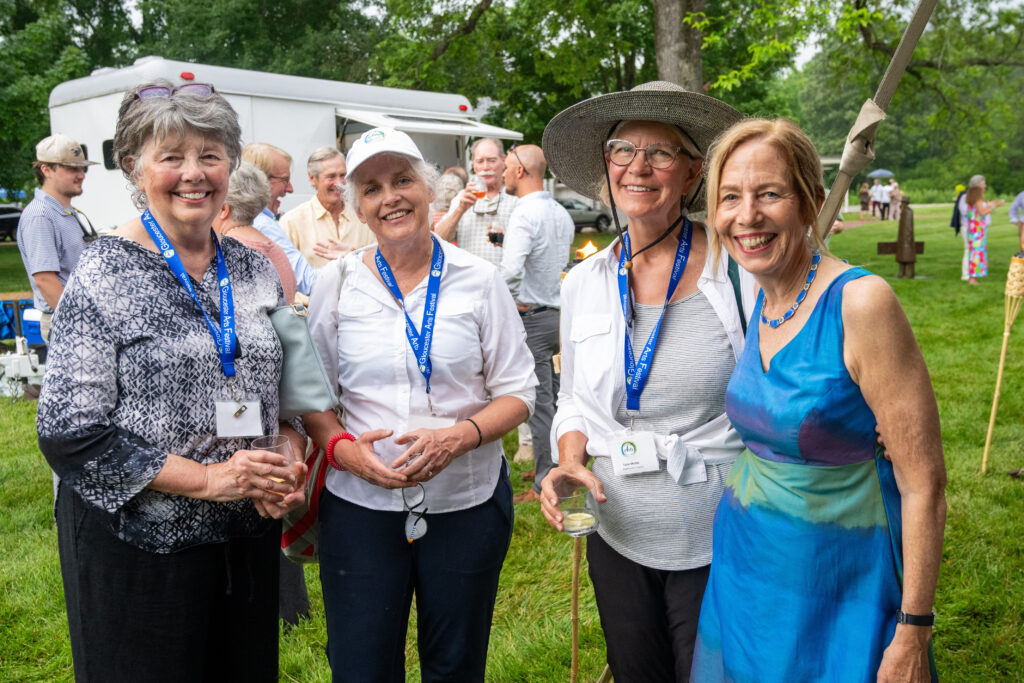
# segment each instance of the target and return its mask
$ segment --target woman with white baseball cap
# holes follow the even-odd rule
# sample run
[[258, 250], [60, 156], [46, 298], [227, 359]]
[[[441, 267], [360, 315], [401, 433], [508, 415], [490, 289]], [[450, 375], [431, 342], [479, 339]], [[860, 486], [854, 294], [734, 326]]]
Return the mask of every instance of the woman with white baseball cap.
[[310, 436], [325, 447], [330, 470], [320, 502], [321, 543], [320, 562], [328, 632], [328, 654], [335, 681], [405, 681], [404, 652], [411, 599], [416, 596], [421, 680], [483, 681], [491, 620], [500, 572], [511, 537], [513, 516], [510, 485], [500, 437], [527, 419], [535, 399], [533, 364], [514, 302], [496, 268], [432, 235], [430, 206], [438, 176], [409, 137], [400, 131], [378, 128], [363, 134], [348, 151], [346, 202], [375, 235], [379, 244], [354, 251], [323, 275], [310, 296], [310, 329], [329, 373], [337, 379], [345, 425], [332, 411], [303, 416]]

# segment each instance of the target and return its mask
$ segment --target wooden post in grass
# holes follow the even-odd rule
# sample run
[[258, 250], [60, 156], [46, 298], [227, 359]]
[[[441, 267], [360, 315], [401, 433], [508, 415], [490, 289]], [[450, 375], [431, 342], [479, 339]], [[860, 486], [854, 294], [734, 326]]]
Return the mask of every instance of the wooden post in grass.
[[985, 444], [981, 469], [983, 474], [987, 472], [987, 465], [998, 404], [1010, 332], [1024, 300], [1024, 257], [1020, 254], [1012, 258], [1005, 289], [1005, 306], [1004, 329], [1001, 353], [998, 369], [996, 385]]
[[902, 201], [901, 212], [898, 225], [897, 242], [879, 242], [877, 246], [877, 254], [895, 254], [899, 269], [898, 278], [915, 278], [915, 269], [916, 255], [924, 252], [924, 242], [917, 242], [914, 238], [914, 224], [913, 211], [909, 205], [909, 197], [903, 196]]
[[570, 683], [577, 683], [579, 662], [578, 653], [579, 644], [578, 637], [578, 630], [579, 620], [578, 616], [579, 598], [579, 582], [582, 548], [582, 537], [574, 537], [573, 542], [573, 560], [571, 606], [571, 660]]

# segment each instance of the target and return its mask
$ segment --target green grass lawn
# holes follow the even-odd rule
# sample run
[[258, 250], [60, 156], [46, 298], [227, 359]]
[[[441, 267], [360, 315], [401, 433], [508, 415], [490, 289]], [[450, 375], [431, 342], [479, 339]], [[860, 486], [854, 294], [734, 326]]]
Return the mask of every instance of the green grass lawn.
[[[1005, 207], [996, 211], [989, 240], [991, 275], [974, 288], [960, 281], [962, 242], [947, 226], [950, 208], [937, 206], [917, 212], [917, 239], [927, 243], [914, 280], [891, 280], [898, 270], [892, 256], [876, 256], [876, 242], [895, 238], [895, 222], [869, 224], [835, 236], [831, 246], [836, 254], [890, 279], [908, 314], [930, 368], [940, 408], [949, 481], [949, 514], [936, 609], [935, 651], [941, 677], [948, 681], [1024, 681], [1024, 594], [1016, 585], [1024, 576], [1024, 483], [1007, 477], [1004, 471], [1024, 465], [1024, 362], [1024, 330], [1011, 338], [988, 476], [979, 473], [1002, 336], [1005, 273], [1012, 253], [1016, 250], [1016, 229], [1008, 223]], [[0, 579], [0, 681], [71, 681], [72, 675], [54, 530], [50, 513], [50, 474], [35, 444], [33, 403], [0, 401]], [[566, 681], [570, 662], [569, 619], [572, 540], [547, 528], [536, 503], [518, 507], [513, 541], [503, 570], [493, 625], [487, 677], [489, 681]], [[309, 567], [306, 574], [314, 609], [311, 619], [281, 637], [282, 681], [330, 681], [324, 650], [325, 629], [317, 567]], [[581, 681], [595, 680], [604, 666], [604, 645], [591, 588], [584, 571], [581, 605]], [[0, 246], [0, 277], [0, 291], [27, 288], [14, 248]], [[419, 680], [413, 624], [407, 646], [408, 680]], [[577, 237], [577, 247], [588, 238], [603, 247], [611, 236], [586, 233]], [[525, 467], [516, 465], [513, 480], [517, 492], [527, 488], [518, 475]], [[515, 434], [505, 437], [506, 453], [515, 451]]]

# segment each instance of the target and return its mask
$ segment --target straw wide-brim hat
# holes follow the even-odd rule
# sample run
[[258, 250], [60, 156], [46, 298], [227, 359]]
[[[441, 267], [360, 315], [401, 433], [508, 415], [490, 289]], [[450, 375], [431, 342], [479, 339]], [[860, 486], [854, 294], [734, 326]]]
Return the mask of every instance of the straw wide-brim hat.
[[[569, 188], [585, 196], [598, 200], [605, 180], [604, 144], [614, 126], [620, 121], [657, 121], [680, 127], [687, 133], [705, 157], [712, 142], [725, 130], [742, 118], [742, 114], [720, 100], [690, 91], [671, 82], [654, 81], [639, 85], [630, 90], [596, 96], [567, 108], [553, 118], [544, 131], [542, 144], [546, 160], [554, 175]], [[691, 212], [702, 211], [706, 206], [702, 188], [698, 196], [690, 199], [686, 205]]]

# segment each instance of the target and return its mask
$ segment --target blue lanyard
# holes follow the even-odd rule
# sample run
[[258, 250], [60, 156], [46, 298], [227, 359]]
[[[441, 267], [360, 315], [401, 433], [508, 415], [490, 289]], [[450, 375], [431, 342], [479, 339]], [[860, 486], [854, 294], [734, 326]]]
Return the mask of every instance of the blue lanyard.
[[417, 331], [405, 308], [403, 296], [395, 281], [392, 271], [378, 248], [375, 255], [375, 262], [383, 282], [402, 307], [406, 322], [405, 328], [409, 343], [416, 356], [418, 368], [426, 382], [426, 394], [430, 394], [430, 379], [432, 368], [429, 356], [439, 295], [439, 289], [444, 260], [444, 254], [437, 239], [433, 237], [433, 249], [421, 330]]
[[[635, 358], [628, 329], [624, 335], [627, 410], [639, 411], [640, 407], [640, 398], [646, 383], [653, 361], [653, 356], [665, 310], [682, 277], [688, 260], [692, 236], [692, 224], [688, 219], [684, 219], [682, 231], [678, 246], [665, 300], [660, 316], [643, 349], [638, 362]], [[630, 248], [628, 233], [623, 235], [617, 279], [621, 304], [626, 324], [630, 325], [629, 309], [630, 305], [630, 293], [628, 279], [628, 271], [624, 266], [625, 261], [630, 259]]]
[[203, 315], [216, 347], [225, 376], [230, 378], [236, 374], [234, 364], [236, 348], [235, 318], [233, 311], [233, 301], [231, 285], [225, 259], [219, 242], [211, 229], [216, 249], [218, 282], [220, 291], [220, 330], [216, 327], [204, 310], [189, 276], [180, 258], [155, 219], [147, 208], [141, 217], [144, 227], [157, 246], [172, 272], [192, 298]]

